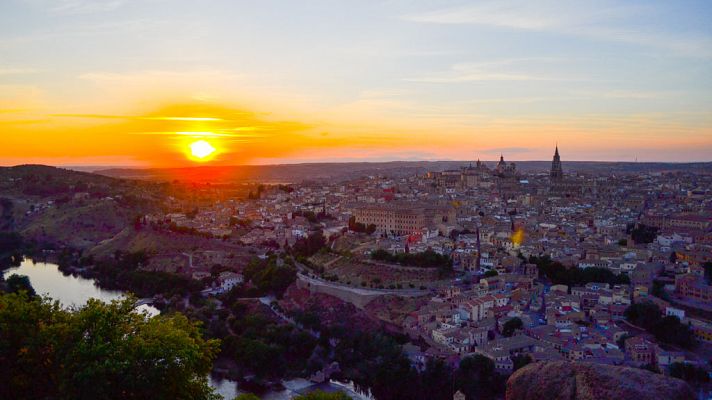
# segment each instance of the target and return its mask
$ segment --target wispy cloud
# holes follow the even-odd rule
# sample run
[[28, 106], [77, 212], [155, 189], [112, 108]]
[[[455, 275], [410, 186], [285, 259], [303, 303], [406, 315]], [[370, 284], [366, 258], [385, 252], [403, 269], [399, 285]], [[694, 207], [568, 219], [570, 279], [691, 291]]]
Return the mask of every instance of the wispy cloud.
[[427, 83], [455, 83], [485, 81], [569, 81], [578, 79], [557, 75], [550, 75], [534, 74], [524, 71], [523, 68], [517, 68], [517, 64], [523, 64], [538, 61], [551, 61], [555, 59], [544, 59], [522, 58], [520, 59], [513, 59], [497, 60], [485, 62], [469, 63], [459, 63], [455, 64], [447, 71], [432, 74], [423, 76], [404, 78], [405, 81]]
[[690, 35], [682, 35], [659, 31], [659, 27], [621, 28], [619, 22], [637, 20], [644, 14], [652, 14], [656, 11], [651, 7], [624, 5], [607, 5], [579, 2], [508, 0], [486, 2], [473, 5], [447, 8], [420, 13], [407, 14], [400, 17], [405, 20], [414, 22], [440, 24], [469, 24], [516, 30], [546, 32], [585, 37], [590, 39], [625, 43], [664, 49], [682, 55], [708, 57], [712, 56], [712, 39], [708, 34]]

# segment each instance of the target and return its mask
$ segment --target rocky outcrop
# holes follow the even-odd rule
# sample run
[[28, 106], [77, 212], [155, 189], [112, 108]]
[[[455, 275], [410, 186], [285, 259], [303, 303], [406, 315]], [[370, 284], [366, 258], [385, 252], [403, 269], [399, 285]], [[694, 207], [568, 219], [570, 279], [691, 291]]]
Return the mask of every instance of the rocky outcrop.
[[605, 399], [630, 400], [665, 399], [672, 400], [686, 400], [695, 398], [693, 391], [684, 381], [640, 369], [579, 362], [541, 362], [527, 365], [514, 373], [507, 381], [506, 400], [601, 400]]

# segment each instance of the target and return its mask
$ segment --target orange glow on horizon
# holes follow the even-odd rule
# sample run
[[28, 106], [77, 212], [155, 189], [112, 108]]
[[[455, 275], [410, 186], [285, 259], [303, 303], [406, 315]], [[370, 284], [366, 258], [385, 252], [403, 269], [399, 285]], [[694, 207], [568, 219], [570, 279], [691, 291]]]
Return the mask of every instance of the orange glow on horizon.
[[[294, 119], [275, 112], [258, 111], [243, 105], [226, 102], [209, 102], [195, 99], [186, 102], [141, 105], [140, 109], [111, 106], [102, 110], [89, 106], [80, 113], [75, 109], [21, 107], [0, 109], [0, 165], [35, 163], [54, 165], [98, 165], [152, 167], [184, 167], [207, 162], [215, 166], [327, 161], [440, 160], [496, 159], [502, 151], [507, 160], [547, 159], [556, 141], [561, 144], [567, 138], [576, 138], [565, 146], [565, 159], [592, 159], [591, 152], [607, 153], [611, 142], [623, 150], [640, 146], [639, 137], [645, 136], [649, 150], [665, 149], [682, 153], [687, 147], [709, 147], [709, 140], [701, 137], [709, 134], [709, 128], [701, 127], [697, 136], [671, 138], [671, 129], [683, 129], [684, 122], [657, 126], [657, 119], [648, 124], [625, 120], [627, 135], [620, 126], [586, 128], [592, 122], [586, 118], [562, 120], [557, 123], [526, 118], [483, 122], [479, 125], [425, 118], [415, 127], [412, 121], [336, 117], [326, 120], [319, 116], [298, 113]], [[190, 146], [199, 141], [205, 141], [213, 150], [202, 144], [194, 152]], [[517, 143], [518, 147], [506, 147], [510, 143]]]

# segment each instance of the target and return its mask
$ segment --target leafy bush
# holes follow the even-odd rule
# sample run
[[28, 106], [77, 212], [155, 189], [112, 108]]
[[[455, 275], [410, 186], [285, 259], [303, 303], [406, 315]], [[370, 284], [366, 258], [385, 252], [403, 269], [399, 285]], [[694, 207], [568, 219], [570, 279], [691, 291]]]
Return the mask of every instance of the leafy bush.
[[693, 334], [689, 326], [681, 323], [678, 317], [674, 316], [668, 316], [662, 317], [660, 309], [656, 304], [649, 302], [643, 302], [630, 305], [625, 311], [625, 316], [628, 321], [647, 330], [662, 342], [689, 348], [693, 347], [695, 343]]
[[384, 250], [376, 250], [371, 253], [371, 258], [375, 260], [407, 266], [412, 266], [424, 268], [438, 268], [442, 270], [452, 270], [452, 260], [447, 256], [441, 255], [431, 250], [427, 250], [420, 253], [400, 253], [394, 254]]
[[30, 298], [23, 294], [0, 294], [0, 398], [7, 399], [149, 399], [217, 399], [206, 379], [219, 347], [219, 341], [203, 339], [197, 326], [180, 314], [150, 318], [134, 312], [134, 298], [106, 303], [93, 299], [77, 310], [65, 310], [49, 299]]
[[558, 262], [551, 260], [549, 256], [544, 256], [540, 257], [530, 256], [529, 262], [537, 265], [540, 274], [548, 279], [554, 284], [563, 284], [569, 286], [580, 286], [592, 282], [607, 283], [612, 285], [623, 284], [629, 284], [630, 280], [628, 276], [624, 274], [616, 275], [608, 269], [593, 267], [583, 269], [575, 267], [568, 268]]

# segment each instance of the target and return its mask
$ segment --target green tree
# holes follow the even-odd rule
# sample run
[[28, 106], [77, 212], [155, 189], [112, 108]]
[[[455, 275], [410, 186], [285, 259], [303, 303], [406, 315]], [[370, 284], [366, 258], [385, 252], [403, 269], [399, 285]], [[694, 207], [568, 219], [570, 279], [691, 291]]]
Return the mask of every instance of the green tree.
[[[26, 245], [23, 241], [22, 237], [16, 232], [0, 232], [0, 271], [10, 266], [19, 265], [22, 258], [23, 250]], [[2, 224], [2, 220], [0, 220], [0, 225]]]
[[563, 284], [569, 286], [580, 286], [590, 282], [597, 282], [608, 283], [612, 285], [621, 284], [629, 284], [631, 279], [625, 274], [616, 275], [608, 269], [593, 267], [583, 269], [579, 268], [568, 268], [556, 261], [552, 261], [549, 256], [544, 256], [540, 257], [530, 256], [529, 262], [537, 265], [540, 275], [546, 278], [555, 284]]
[[0, 398], [15, 399], [160, 399], [217, 399], [206, 379], [219, 347], [218, 341], [203, 339], [198, 326], [179, 314], [149, 318], [134, 311], [135, 299], [129, 298], [109, 303], [91, 299], [84, 307], [74, 310], [65, 310], [49, 299], [29, 298], [25, 293], [0, 295]]
[[651, 294], [655, 296], [665, 300], [669, 300], [669, 297], [667, 293], [664, 289], [665, 283], [658, 280], [654, 280], [651, 292]]
[[651, 331], [657, 339], [665, 343], [669, 343], [688, 348], [694, 346], [695, 342], [693, 333], [689, 326], [681, 323], [678, 317], [674, 316], [665, 316], [651, 329]]
[[678, 318], [674, 316], [668, 316], [662, 317], [659, 307], [653, 303], [649, 302], [644, 302], [631, 305], [625, 311], [625, 316], [628, 321], [645, 329], [656, 337], [660, 341], [666, 343], [673, 344], [687, 348], [692, 348], [695, 344], [694, 336], [689, 326], [682, 324]]
[[633, 240], [637, 243], [651, 243], [656, 239], [659, 228], [640, 224], [632, 229], [630, 233]]
[[702, 266], [704, 270], [704, 277], [707, 284], [712, 284], [712, 262], [704, 262]]
[[624, 313], [625, 316], [628, 321], [645, 329], [648, 330], [652, 329], [661, 319], [661, 312], [658, 306], [651, 302], [642, 302], [640, 303], [633, 304], [626, 309]]
[[423, 252], [417, 253], [400, 253], [394, 254], [384, 250], [380, 249], [372, 252], [370, 257], [375, 260], [409, 266], [414, 266], [424, 268], [438, 268], [442, 273], [452, 270], [452, 261], [450, 257], [443, 255], [441, 255], [429, 249]]
[[304, 395], [297, 396], [294, 400], [350, 400], [349, 396], [342, 392], [337, 392], [329, 393], [318, 390]]
[[[344, 376], [353, 381], [358, 388], [366, 390], [370, 389], [376, 399], [382, 400], [418, 399], [420, 387], [416, 384], [418, 380], [417, 372], [411, 367], [410, 362], [403, 354], [400, 346], [388, 335], [359, 332], [354, 332], [343, 330], [334, 352], [336, 360], [342, 369]], [[332, 329], [333, 333], [337, 329]]]
[[7, 290], [10, 293], [16, 293], [21, 291], [25, 291], [29, 297], [33, 297], [37, 294], [34, 289], [31, 285], [29, 278], [24, 275], [11, 274], [6, 280]]
[[620, 336], [616, 343], [619, 349], [623, 350], [625, 347], [625, 340], [631, 337], [629, 334], [625, 333], [624, 334]]
[[503, 326], [502, 333], [505, 337], [510, 337], [518, 330], [523, 329], [523, 323], [521, 319], [517, 317], [514, 317], [506, 322]]
[[323, 234], [321, 230], [314, 232], [310, 233], [307, 238], [302, 238], [296, 241], [293, 247], [293, 253], [297, 256], [309, 257], [315, 254], [320, 250], [326, 245], [326, 239]]
[[271, 258], [264, 260], [254, 257], [248, 264], [244, 271], [244, 275], [246, 279], [251, 281], [257, 288], [260, 295], [266, 293], [273, 293], [280, 298], [284, 292], [296, 279], [296, 269], [292, 266], [286, 263], [278, 265], [276, 258]]
[[504, 393], [504, 387], [505, 379], [496, 372], [494, 361], [484, 356], [477, 354], [477, 355], [466, 357], [461, 362], [455, 376], [455, 389], [460, 390], [465, 394], [468, 399], [477, 399], [485, 400], [501, 398]]
[[243, 393], [245, 394], [241, 394], [234, 398], [234, 400], [259, 400], [261, 399], [257, 396], [251, 393]]
[[532, 359], [530, 355], [528, 354], [520, 354], [512, 357], [511, 357], [513, 364], [513, 371], [515, 371], [531, 363]]
[[486, 272], [485, 271], [484, 277], [486, 278], [491, 277], [498, 276], [498, 272], [495, 270], [490, 270]]
[[451, 400], [453, 395], [452, 391], [453, 377], [451, 368], [444, 362], [440, 360], [428, 360], [425, 370], [420, 374], [422, 388], [420, 392], [420, 398], [436, 400]]
[[706, 383], [710, 381], [707, 371], [703, 368], [691, 364], [683, 363], [674, 363], [669, 366], [670, 375], [674, 377], [679, 378], [691, 383], [695, 384], [702, 383]]
[[14, 232], [0, 232], [0, 254], [8, 253], [12, 253], [16, 251], [23, 246], [23, 239], [18, 233]]

